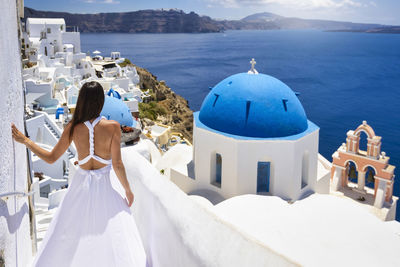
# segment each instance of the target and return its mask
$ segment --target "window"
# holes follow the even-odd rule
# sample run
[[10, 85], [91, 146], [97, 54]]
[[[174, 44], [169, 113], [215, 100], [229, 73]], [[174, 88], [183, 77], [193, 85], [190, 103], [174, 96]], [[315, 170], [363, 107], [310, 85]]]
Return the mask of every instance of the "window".
[[302, 189], [308, 185], [309, 171], [309, 152], [307, 151], [305, 151], [302, 158], [302, 168], [301, 187]]
[[47, 33], [51, 33], [51, 28], [47, 28]]
[[257, 167], [257, 193], [268, 193], [270, 189], [270, 162], [258, 162]]
[[40, 197], [43, 197], [48, 198], [48, 196], [50, 192], [50, 185], [48, 185], [50, 184], [46, 185], [41, 188], [40, 189]]
[[66, 161], [63, 161], [63, 174], [64, 176], [68, 174], [67, 171], [67, 166]]
[[211, 184], [220, 188], [221, 188], [222, 172], [222, 158], [220, 154], [216, 152], [214, 160], [215, 168], [215, 172], [213, 176], [212, 174]]

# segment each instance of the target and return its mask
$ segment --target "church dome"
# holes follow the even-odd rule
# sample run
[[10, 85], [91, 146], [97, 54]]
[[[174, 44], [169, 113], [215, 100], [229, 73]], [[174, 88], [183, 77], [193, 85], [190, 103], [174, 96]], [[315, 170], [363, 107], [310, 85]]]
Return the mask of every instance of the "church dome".
[[303, 107], [295, 93], [285, 84], [276, 78], [263, 74], [243, 73], [239, 73], [226, 78], [215, 86], [206, 97], [202, 104], [199, 114], [199, 119], [201, 123], [215, 130], [226, 133], [240, 136], [264, 138], [284, 137], [301, 133], [307, 129], [308, 125], [307, 118]]
[[135, 125], [134, 122], [133, 118], [130, 111], [128, 107], [122, 100], [115, 97], [106, 95], [104, 105], [100, 115], [105, 117], [109, 120], [114, 120], [118, 122], [122, 125], [133, 127]]

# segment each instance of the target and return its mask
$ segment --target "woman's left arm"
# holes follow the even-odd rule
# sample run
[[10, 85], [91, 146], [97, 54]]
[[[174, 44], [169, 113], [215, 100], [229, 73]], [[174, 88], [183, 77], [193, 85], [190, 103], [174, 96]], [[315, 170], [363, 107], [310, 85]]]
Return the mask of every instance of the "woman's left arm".
[[12, 126], [12, 133], [14, 140], [25, 145], [35, 154], [43, 160], [51, 164], [58, 160], [64, 153], [68, 148], [71, 143], [72, 139], [69, 138], [70, 124], [67, 125], [64, 130], [61, 137], [58, 142], [51, 151], [46, 150], [42, 148], [19, 131], [13, 123]]

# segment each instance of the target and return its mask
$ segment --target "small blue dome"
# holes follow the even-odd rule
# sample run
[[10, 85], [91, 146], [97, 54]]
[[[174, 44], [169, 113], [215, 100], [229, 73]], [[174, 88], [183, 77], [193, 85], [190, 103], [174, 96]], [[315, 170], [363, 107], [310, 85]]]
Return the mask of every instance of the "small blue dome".
[[112, 96], [116, 98], [121, 99], [121, 97], [119, 93], [112, 88], [111, 87], [107, 93], [108, 96]]
[[295, 93], [285, 84], [276, 78], [263, 74], [256, 74], [240, 73], [231, 76], [225, 79], [216, 85], [206, 97], [202, 104], [199, 114], [199, 119], [202, 123], [211, 128], [222, 132], [240, 136], [264, 138], [283, 137], [298, 134], [304, 132], [308, 126], [307, 118], [303, 107]]
[[127, 105], [120, 99], [110, 96], [106, 95], [104, 105], [100, 115], [105, 117], [109, 120], [113, 120], [117, 121], [122, 125], [133, 127], [136, 125], [136, 121], [134, 121], [130, 111]]

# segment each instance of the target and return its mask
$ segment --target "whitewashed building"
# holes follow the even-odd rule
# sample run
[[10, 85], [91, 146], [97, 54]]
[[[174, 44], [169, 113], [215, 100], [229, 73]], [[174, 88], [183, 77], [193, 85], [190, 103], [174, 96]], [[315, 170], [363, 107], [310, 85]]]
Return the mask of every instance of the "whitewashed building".
[[81, 51], [80, 44], [80, 33], [76, 31], [66, 31], [66, 24], [64, 18], [28, 18], [26, 21], [26, 34], [28, 35], [29, 41], [34, 44], [36, 43], [41, 45], [37, 48], [39, 53], [50, 57], [55, 56], [57, 52], [66, 52], [70, 48], [72, 49], [68, 52], [78, 53]]
[[[146, 158], [137, 153], [135, 145], [121, 148], [128, 178], [135, 194], [135, 203], [131, 208], [146, 250], [149, 266], [312, 266], [400, 266], [398, 254], [400, 243], [400, 225], [397, 221], [387, 222], [381, 221], [365, 209], [363, 205], [346, 197], [316, 194], [297, 202], [286, 201], [279, 197], [250, 194], [233, 197], [214, 205], [202, 197], [186, 194], [157, 170]], [[176, 181], [181, 179], [180, 188], [205, 189], [216, 194], [228, 195], [229, 190], [243, 191], [244, 179], [248, 180], [246, 187], [254, 191], [259, 179], [253, 175], [258, 172], [264, 174], [269, 169], [269, 186], [266, 180], [267, 175], [261, 175], [259, 188], [271, 191], [259, 193], [280, 195], [285, 198], [305, 194], [308, 190], [324, 191], [329, 183], [329, 174], [332, 166], [319, 155], [315, 159], [315, 146], [318, 139], [318, 128], [308, 121], [292, 94], [273, 78], [261, 76], [260, 83], [248, 82], [252, 77], [239, 74], [214, 89], [207, 98], [203, 108], [195, 117], [195, 150], [178, 144], [157, 160], [157, 166], [171, 166], [171, 177]], [[31, 207], [25, 194], [11, 194], [29, 190], [27, 172], [26, 147], [11, 140], [10, 122], [15, 122], [18, 128], [23, 129], [23, 94], [17, 35], [16, 3], [22, 13], [22, 1], [0, 1], [3, 15], [0, 19], [0, 35], [8, 38], [0, 38], [0, 55], [4, 60], [0, 62], [0, 126], [0, 195], [0, 265], [21, 267], [30, 266], [36, 242], [41, 240], [63, 196], [64, 189], [49, 194], [47, 203], [41, 203], [45, 199], [39, 195], [39, 183], [51, 183], [47, 180], [33, 181], [35, 208]], [[234, 83], [247, 80], [240, 88], [245, 91], [264, 81], [263, 89], [274, 88], [274, 84], [282, 87], [280, 91], [288, 93], [287, 101], [281, 101], [285, 112], [292, 112], [292, 108], [299, 109], [290, 116], [300, 121], [288, 136], [279, 136], [289, 130], [275, 124], [277, 131], [266, 132], [263, 128], [255, 128], [256, 132], [246, 130], [246, 124], [238, 130], [231, 126], [232, 121], [259, 124], [255, 119], [264, 120], [272, 114], [279, 115], [281, 105], [277, 104], [284, 95], [267, 93], [268, 98], [255, 98], [252, 94], [238, 93], [245, 101], [245, 105], [233, 103], [242, 99], [229, 96], [229, 89]], [[51, 147], [60, 131], [44, 114], [38, 113], [31, 121], [27, 120], [27, 129], [32, 138]], [[310, 164], [308, 184], [303, 182], [300, 175], [282, 179], [293, 189], [282, 189], [279, 175], [304, 170], [302, 157], [308, 150]], [[233, 117], [226, 121], [211, 120], [207, 117], [222, 102]], [[253, 114], [262, 99], [274, 103], [268, 106], [270, 113], [264, 111], [263, 116]], [[122, 189], [116, 177], [111, 175], [115, 191]], [[29, 212], [34, 212], [31, 223], [31, 238], [29, 228]], [[263, 166], [259, 172], [258, 161], [270, 163]], [[282, 169], [283, 162], [287, 163], [289, 171]], [[58, 86], [69, 81], [58, 79]], [[69, 97], [75, 96], [76, 90], [72, 89]], [[214, 119], [227, 118], [215, 114]], [[226, 181], [235, 184], [226, 188]], [[233, 161], [241, 166], [229, 166]], [[214, 160], [218, 152], [221, 160]], [[297, 151], [301, 156], [292, 157]], [[235, 179], [228, 179], [231, 172]], [[214, 143], [214, 149], [206, 143]], [[244, 177], [246, 167], [249, 175]], [[179, 153], [166, 154], [174, 150]], [[316, 175], [313, 169], [316, 164]]]
[[112, 89], [118, 92], [132, 112], [138, 112], [138, 104], [141, 100], [141, 91], [138, 87], [139, 77], [135, 67], [129, 65], [124, 67], [119, 66], [125, 59], [121, 57], [120, 52], [112, 52], [110, 57], [100, 60], [95, 60], [81, 51], [80, 34], [75, 26], [68, 29], [63, 18], [27, 18], [21, 41], [21, 50], [23, 57], [23, 76], [28, 96], [28, 104], [34, 102], [39, 105], [42, 110], [50, 114], [54, 113], [59, 106], [66, 105], [70, 108], [75, 108], [77, 92], [74, 88], [80, 88], [85, 82], [96, 80], [102, 85], [105, 91]]
[[327, 172], [318, 172], [318, 149], [319, 129], [315, 124], [308, 120], [305, 112], [297, 96], [287, 85], [275, 78], [264, 74], [259, 74], [253, 69], [247, 73], [241, 73], [230, 76], [219, 83], [214, 87], [205, 99], [199, 112], [194, 112], [193, 155], [193, 161], [189, 164], [187, 174], [171, 169], [171, 179], [187, 193], [213, 195], [213, 199], [224, 199], [243, 194], [258, 194], [278, 196], [287, 200], [297, 200], [312, 192], [320, 191], [327, 193], [329, 189], [329, 176]]

